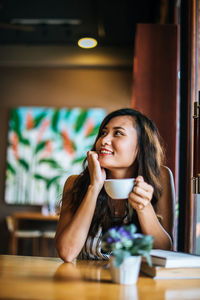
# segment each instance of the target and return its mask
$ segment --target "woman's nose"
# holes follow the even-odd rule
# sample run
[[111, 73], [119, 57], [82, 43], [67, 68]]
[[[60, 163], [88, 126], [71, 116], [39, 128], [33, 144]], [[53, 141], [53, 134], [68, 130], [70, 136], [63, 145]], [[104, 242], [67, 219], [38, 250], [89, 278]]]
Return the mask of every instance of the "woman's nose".
[[101, 142], [102, 145], [107, 145], [105, 144], [110, 145], [111, 143], [111, 137], [108, 133], [107, 135], [103, 136]]

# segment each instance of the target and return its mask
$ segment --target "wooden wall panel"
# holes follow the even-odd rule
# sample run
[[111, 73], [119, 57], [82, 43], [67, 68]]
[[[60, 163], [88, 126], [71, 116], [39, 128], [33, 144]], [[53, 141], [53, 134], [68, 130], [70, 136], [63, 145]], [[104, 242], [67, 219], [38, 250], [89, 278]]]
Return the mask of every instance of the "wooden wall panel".
[[176, 25], [142, 24], [138, 24], [136, 34], [134, 61], [133, 90], [132, 103], [132, 107], [141, 111], [153, 120], [157, 126], [165, 144], [167, 161], [166, 164], [172, 171], [177, 181], [177, 152], [178, 130], [178, 45], [178, 29]]

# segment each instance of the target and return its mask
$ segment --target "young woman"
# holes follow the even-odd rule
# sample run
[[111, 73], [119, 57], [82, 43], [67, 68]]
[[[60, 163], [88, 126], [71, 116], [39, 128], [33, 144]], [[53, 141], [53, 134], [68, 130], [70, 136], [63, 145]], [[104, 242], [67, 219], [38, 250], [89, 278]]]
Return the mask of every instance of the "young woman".
[[[163, 152], [160, 144], [157, 130], [152, 121], [136, 110], [125, 108], [113, 112], [106, 116], [100, 127], [99, 132], [93, 147], [87, 154], [87, 165], [79, 176], [70, 176], [67, 180], [64, 187], [61, 212], [55, 239], [56, 248], [60, 257], [65, 261], [69, 262], [78, 256], [83, 259], [104, 259], [108, 258], [108, 254], [101, 252], [101, 236], [107, 229], [115, 225], [128, 224], [132, 223], [136, 225], [139, 232], [154, 236], [154, 248], [167, 249], [172, 248], [174, 188], [173, 179], [171, 172], [167, 167], [163, 166]], [[132, 178], [136, 178], [132, 191], [127, 200], [114, 200], [108, 197], [103, 187], [105, 178]]]

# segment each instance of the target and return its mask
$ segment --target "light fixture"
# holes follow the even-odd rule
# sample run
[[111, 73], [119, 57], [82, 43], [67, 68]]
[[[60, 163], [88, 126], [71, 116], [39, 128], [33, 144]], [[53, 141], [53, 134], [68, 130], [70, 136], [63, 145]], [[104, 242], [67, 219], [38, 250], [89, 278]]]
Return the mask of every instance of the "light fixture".
[[86, 38], [81, 38], [78, 42], [79, 47], [83, 48], [87, 48], [87, 49], [96, 47], [97, 45], [97, 40], [93, 38], [89, 37], [84, 37]]

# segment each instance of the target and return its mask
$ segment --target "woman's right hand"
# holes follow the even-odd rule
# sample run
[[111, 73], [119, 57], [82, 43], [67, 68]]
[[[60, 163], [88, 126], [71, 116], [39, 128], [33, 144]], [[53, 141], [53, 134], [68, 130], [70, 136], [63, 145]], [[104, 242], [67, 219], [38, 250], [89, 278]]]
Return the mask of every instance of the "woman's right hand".
[[90, 184], [97, 187], [101, 190], [102, 186], [103, 188], [104, 181], [106, 178], [106, 173], [104, 168], [101, 168], [98, 158], [98, 154], [94, 151], [88, 151], [87, 156], [89, 173], [90, 175]]

